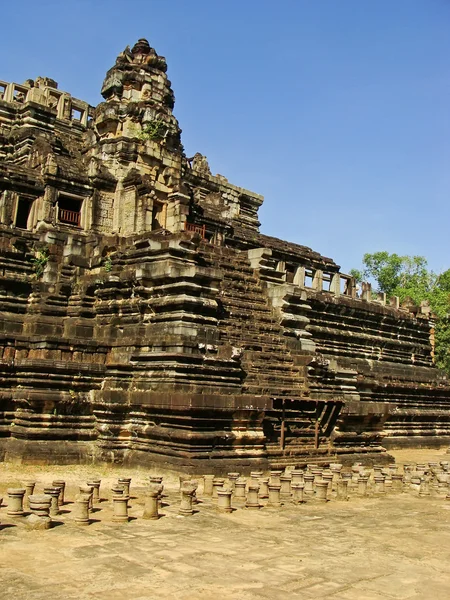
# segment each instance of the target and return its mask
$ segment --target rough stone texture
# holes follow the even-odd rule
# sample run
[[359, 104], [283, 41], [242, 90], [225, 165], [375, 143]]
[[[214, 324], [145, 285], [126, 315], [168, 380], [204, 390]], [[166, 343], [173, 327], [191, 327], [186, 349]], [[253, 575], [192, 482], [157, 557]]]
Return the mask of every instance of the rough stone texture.
[[388, 460], [384, 447], [450, 443], [450, 389], [445, 378], [433, 365], [433, 325], [427, 307], [399, 306], [398, 299], [374, 298], [366, 284], [359, 296], [352, 278], [339, 272], [338, 264], [310, 249], [259, 234], [258, 210], [264, 198], [230, 183], [223, 175], [213, 175], [204, 155], [184, 156], [166, 61], [142, 39], [131, 49], [126, 47], [107, 74], [101, 91], [105, 101], [95, 108], [58, 89], [56, 82], [43, 76], [24, 84], [0, 83], [0, 459], [41, 462], [109, 461], [130, 464], [167, 463], [191, 471], [223, 473], [235, 468], [243, 472], [305, 460]]

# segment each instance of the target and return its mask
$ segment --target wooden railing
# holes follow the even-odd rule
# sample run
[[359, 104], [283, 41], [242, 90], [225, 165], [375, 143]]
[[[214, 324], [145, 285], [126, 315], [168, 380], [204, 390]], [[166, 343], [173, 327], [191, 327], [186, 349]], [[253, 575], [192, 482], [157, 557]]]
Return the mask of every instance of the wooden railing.
[[204, 225], [198, 225], [191, 223], [185, 222], [185, 230], [188, 231], [200, 234], [203, 240], [204, 238], [205, 240], [206, 226]]
[[78, 227], [80, 226], [80, 219], [81, 215], [80, 212], [63, 209], [59, 208], [59, 212], [58, 219], [60, 223], [69, 224], [74, 225]]

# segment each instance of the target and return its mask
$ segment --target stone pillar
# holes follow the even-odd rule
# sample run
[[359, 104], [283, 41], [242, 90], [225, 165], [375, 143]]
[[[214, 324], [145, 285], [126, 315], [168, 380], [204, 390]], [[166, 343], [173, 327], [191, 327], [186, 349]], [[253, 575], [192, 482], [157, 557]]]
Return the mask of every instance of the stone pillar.
[[184, 482], [189, 481], [193, 478], [192, 477], [191, 475], [180, 475], [179, 478], [179, 485], [180, 495], [181, 493], [181, 489], [184, 483]]
[[336, 463], [330, 465], [330, 470], [332, 474], [332, 489], [337, 489], [337, 484], [340, 478], [341, 470], [342, 472], [343, 465], [338, 463]]
[[361, 473], [359, 474], [358, 483], [358, 496], [363, 497], [367, 496], [367, 490], [369, 478], [369, 475], [368, 475]]
[[24, 502], [25, 508], [29, 508], [29, 495], [33, 495], [36, 483], [35, 481], [29, 480], [24, 482], [24, 486], [26, 491], [24, 499]]
[[50, 496], [51, 498], [50, 512], [50, 516], [55, 516], [60, 514], [59, 506], [58, 505], [58, 501], [60, 493], [60, 487], [48, 487], [44, 489], [44, 494]]
[[419, 497], [426, 497], [431, 495], [428, 478], [425, 476], [421, 478], [421, 480], [419, 492]]
[[51, 497], [44, 494], [33, 494], [28, 497], [28, 501], [31, 514], [27, 518], [27, 526], [31, 529], [40, 529], [44, 530], [50, 528], [52, 524], [52, 520], [49, 516], [51, 501]]
[[325, 470], [322, 474], [322, 479], [328, 483], [328, 492], [331, 492], [332, 490], [333, 473], [331, 471], [325, 472]]
[[392, 488], [393, 492], [399, 493], [402, 492], [403, 488], [403, 475], [402, 475], [398, 473], [393, 473], [392, 476]]
[[304, 501], [304, 483], [293, 483], [291, 484], [292, 496], [292, 502], [297, 505], [303, 503]]
[[203, 494], [206, 496], [212, 496], [213, 492], [213, 487], [214, 475], [206, 475], [203, 477], [204, 483], [204, 487]]
[[24, 514], [23, 505], [23, 501], [26, 490], [25, 488], [8, 488], [7, 490], [8, 498], [7, 515], [11, 517], [22, 517]]
[[245, 507], [249, 509], [260, 509], [259, 498], [259, 484], [251, 482], [248, 487], [247, 498], [246, 502]]
[[93, 490], [93, 495], [92, 500], [93, 504], [97, 504], [99, 502], [100, 498], [100, 490], [101, 480], [99, 479], [95, 479], [87, 482], [87, 485], [91, 487]]
[[87, 485], [83, 485], [79, 487], [79, 489], [80, 493], [89, 495], [89, 509], [92, 510], [93, 506], [93, 489], [91, 486]]
[[327, 502], [328, 500], [327, 496], [328, 488], [328, 482], [323, 480], [319, 480], [315, 482], [316, 500], [323, 502]]
[[312, 496], [314, 493], [314, 488], [313, 486], [315, 477], [313, 474], [309, 473], [305, 473], [304, 476], [304, 494], [307, 496]]
[[217, 494], [218, 492], [218, 498], [217, 507], [220, 512], [228, 513], [232, 513], [231, 499], [232, 493], [231, 489], [221, 488], [223, 489], [218, 489]]
[[115, 522], [129, 522], [128, 510], [128, 506], [129, 496], [125, 494], [121, 494], [119, 495], [113, 496], [113, 516], [112, 520]]
[[413, 475], [411, 478], [410, 484], [410, 488], [412, 492], [419, 493], [421, 483], [421, 479], [420, 476]]
[[280, 494], [282, 498], [286, 499], [290, 499], [291, 495], [291, 476], [286, 474], [284, 474], [280, 476], [280, 481], [281, 485]]
[[157, 520], [160, 516], [158, 512], [159, 504], [158, 499], [160, 491], [160, 486], [157, 484], [150, 484], [148, 488], [145, 493], [145, 503], [143, 515], [143, 519]]
[[90, 494], [86, 493], [79, 493], [75, 498], [74, 516], [74, 520], [76, 524], [82, 526], [86, 526], [90, 524], [89, 515], [89, 510]]
[[232, 472], [234, 473], [229, 473], [227, 474], [230, 484], [230, 488], [233, 493], [235, 489], [235, 483], [237, 479], [238, 479], [240, 474], [236, 472]]
[[278, 508], [281, 506], [280, 495], [281, 485], [276, 485], [270, 482], [269, 483], [269, 497], [268, 501], [267, 506], [271, 507]]
[[291, 471], [291, 485], [304, 483], [304, 472], [301, 470], [295, 470], [295, 469]]
[[179, 511], [179, 514], [185, 516], [189, 516], [193, 514], [192, 502], [192, 498], [196, 491], [197, 485], [191, 481], [186, 481], [183, 485], [181, 489], [181, 499]]
[[348, 488], [349, 480], [350, 479], [346, 478], [344, 479], [340, 479], [337, 483], [337, 494], [336, 496], [337, 500], [344, 501], [348, 500]]
[[213, 488], [212, 495], [213, 499], [217, 499], [218, 495], [217, 491], [224, 486], [225, 480], [221, 478], [214, 478], [213, 483]]
[[269, 482], [269, 478], [260, 478], [259, 481], [259, 497], [262, 499], [268, 498], [269, 492], [269, 487], [268, 489]]
[[127, 478], [125, 477], [123, 478], [119, 478], [118, 480], [118, 484], [124, 487], [124, 495], [129, 496], [130, 494], [130, 492], [131, 478]]
[[242, 501], [245, 499], [246, 495], [245, 493], [246, 489], [246, 481], [244, 478], [240, 478], [236, 480], [235, 485], [235, 492], [234, 496], [236, 500]]
[[58, 506], [63, 506], [65, 502], [65, 492], [66, 482], [63, 480], [55, 480], [52, 482], [52, 486], [60, 488], [60, 493], [58, 501]]
[[258, 483], [260, 478], [263, 477], [264, 473], [261, 471], [252, 471], [254, 472], [250, 472], [250, 479], [254, 482]]
[[270, 471], [270, 480], [269, 485], [281, 486], [280, 476], [281, 476], [283, 472], [279, 470], [272, 470], [274, 471]]
[[111, 487], [111, 491], [114, 497], [115, 496], [120, 495], [124, 495], [124, 490], [123, 486], [116, 484]]
[[384, 475], [379, 475], [375, 474], [374, 477], [374, 493], [377, 495], [383, 495], [386, 493], [385, 490], [385, 479]]

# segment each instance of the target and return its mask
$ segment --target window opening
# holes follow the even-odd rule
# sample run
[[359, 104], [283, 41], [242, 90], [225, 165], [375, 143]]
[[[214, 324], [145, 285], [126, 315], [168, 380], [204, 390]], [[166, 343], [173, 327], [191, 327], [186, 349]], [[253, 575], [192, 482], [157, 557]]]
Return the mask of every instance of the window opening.
[[33, 202], [34, 201], [24, 198], [19, 198], [18, 202], [16, 215], [15, 226], [22, 229], [27, 229], [28, 224], [28, 220]]
[[58, 197], [58, 220], [60, 223], [72, 225], [78, 227], [80, 226], [81, 216], [81, 206], [82, 202], [79, 200], [70, 198], [63, 196]]

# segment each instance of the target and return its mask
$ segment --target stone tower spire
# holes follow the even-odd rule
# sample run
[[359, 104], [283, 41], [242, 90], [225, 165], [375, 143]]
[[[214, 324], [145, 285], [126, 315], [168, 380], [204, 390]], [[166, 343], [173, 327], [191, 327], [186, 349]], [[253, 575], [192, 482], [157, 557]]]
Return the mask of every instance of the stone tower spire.
[[105, 102], [98, 106], [95, 113], [95, 125], [100, 138], [111, 138], [116, 137], [135, 138], [160, 142], [169, 151], [181, 152], [180, 134], [181, 130], [172, 112], [175, 100], [170, 81], [166, 76], [167, 64], [165, 58], [157, 54], [146, 39], [139, 39], [130, 51], [129, 45], [117, 58], [115, 65], [108, 71], [101, 90]]

